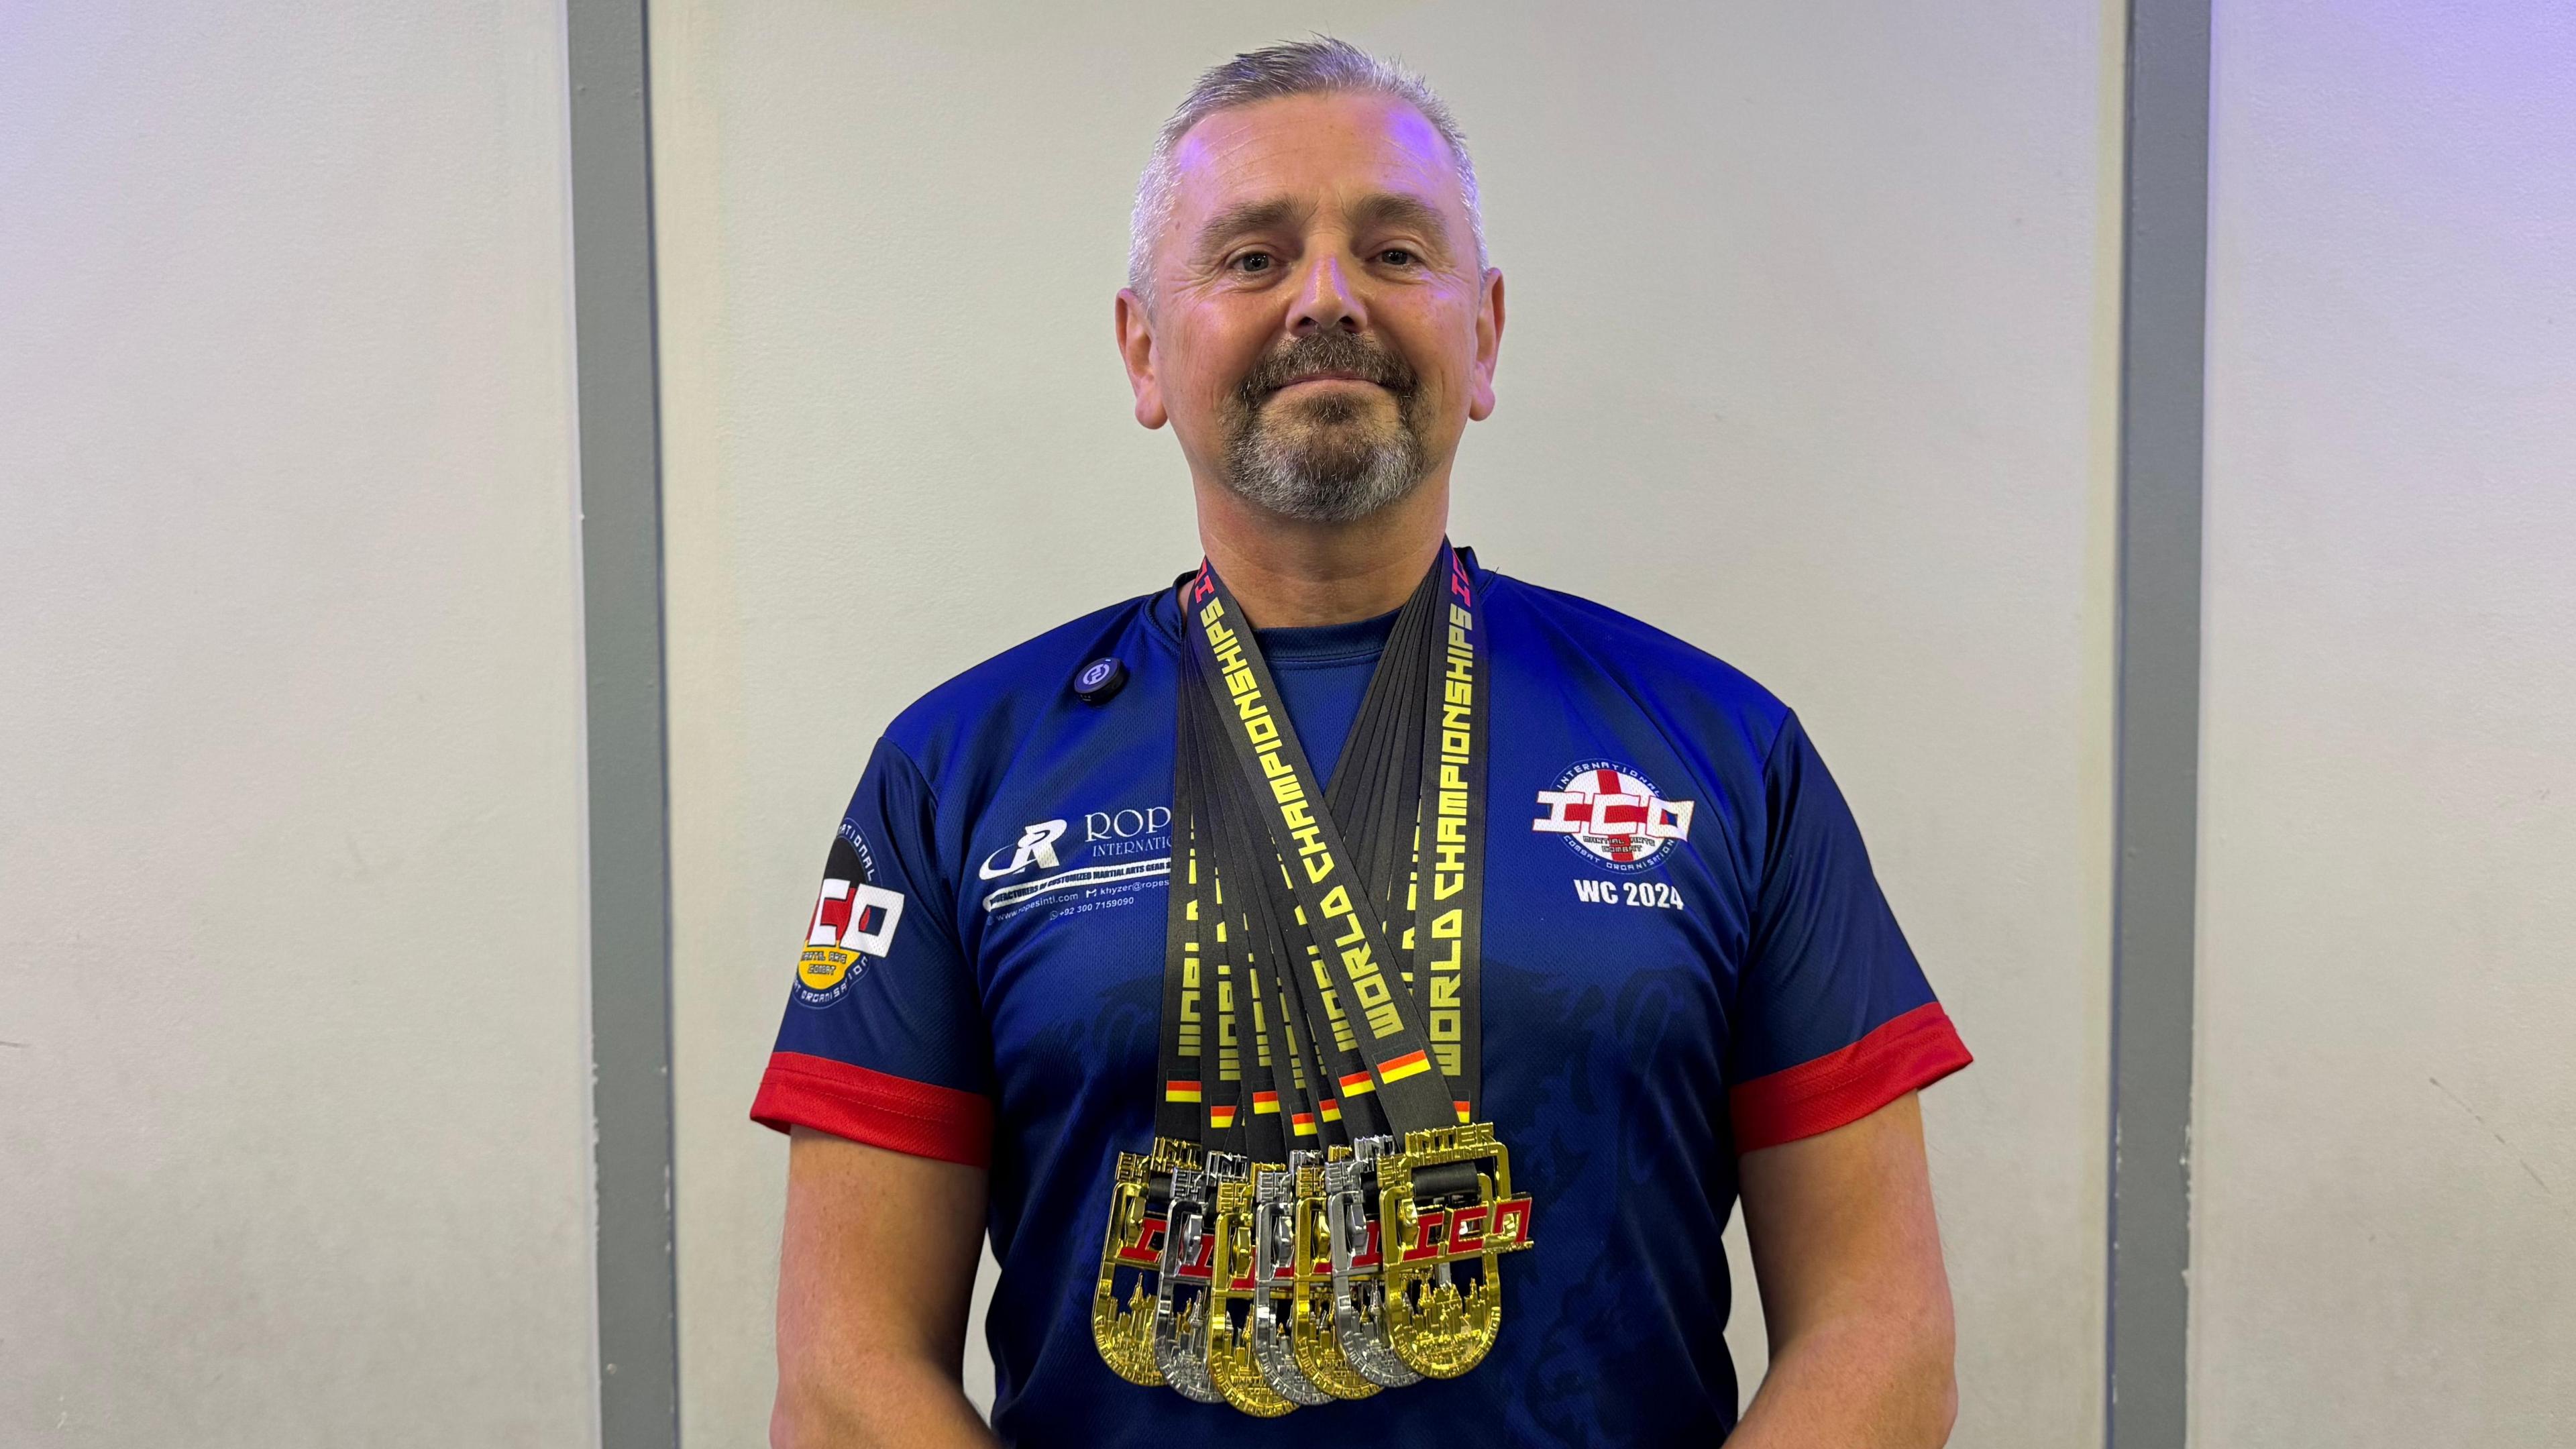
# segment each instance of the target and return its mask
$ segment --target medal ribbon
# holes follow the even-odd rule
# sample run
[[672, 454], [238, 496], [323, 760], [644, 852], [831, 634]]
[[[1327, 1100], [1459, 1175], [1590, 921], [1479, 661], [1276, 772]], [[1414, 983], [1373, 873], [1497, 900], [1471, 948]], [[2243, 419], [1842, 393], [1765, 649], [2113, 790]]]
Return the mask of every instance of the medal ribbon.
[[[1312, 1087], [1320, 1102], [1337, 1100], [1349, 1134], [1404, 1133], [1457, 1124], [1470, 1109], [1481, 1063], [1474, 1052], [1485, 756], [1485, 642], [1464, 563], [1445, 544], [1390, 637], [1327, 805], [1243, 612], [1210, 564], [1180, 589], [1189, 656], [1176, 761], [1175, 862], [1166, 990], [1165, 1088], [1156, 1126], [1178, 1126], [1185, 1067], [1206, 1061], [1190, 1006], [1193, 989], [1205, 1018], [1218, 881], [1247, 877], [1212, 866], [1211, 857], [1251, 857], [1273, 929], [1259, 929], [1260, 914], [1227, 893], [1227, 916], [1255, 921], [1255, 930], [1224, 933], [1229, 974], [1269, 936], [1304, 1005], [1306, 1043], [1324, 1077]], [[1332, 805], [1354, 807], [1366, 855], [1354, 852]], [[1414, 948], [1400, 957], [1390, 946], [1390, 920], [1403, 919]], [[1409, 834], [1414, 847], [1399, 899], [1396, 844]], [[1302, 954], [1285, 920], [1303, 919]], [[1274, 869], [1257, 870], [1265, 837]]]

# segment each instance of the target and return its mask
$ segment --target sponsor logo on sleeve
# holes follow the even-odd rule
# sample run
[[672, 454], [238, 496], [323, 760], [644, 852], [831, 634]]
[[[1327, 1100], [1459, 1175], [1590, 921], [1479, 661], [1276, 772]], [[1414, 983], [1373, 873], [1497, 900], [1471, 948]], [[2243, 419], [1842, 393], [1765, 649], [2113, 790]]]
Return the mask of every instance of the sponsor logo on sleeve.
[[891, 953], [906, 903], [903, 894], [870, 883], [866, 854], [854, 841], [855, 831], [846, 828], [835, 841], [799, 960], [794, 998], [803, 1005], [821, 1007], [837, 1002], [864, 973], [866, 957], [884, 958]]
[[1619, 872], [1642, 871], [1657, 862], [1674, 844], [1687, 838], [1694, 806], [1690, 800], [1666, 800], [1635, 767], [1607, 760], [1590, 760], [1575, 765], [1564, 773], [1554, 788], [1537, 791], [1537, 803], [1547, 811], [1531, 823], [1534, 833], [1564, 835], [1570, 846], [1591, 863]]

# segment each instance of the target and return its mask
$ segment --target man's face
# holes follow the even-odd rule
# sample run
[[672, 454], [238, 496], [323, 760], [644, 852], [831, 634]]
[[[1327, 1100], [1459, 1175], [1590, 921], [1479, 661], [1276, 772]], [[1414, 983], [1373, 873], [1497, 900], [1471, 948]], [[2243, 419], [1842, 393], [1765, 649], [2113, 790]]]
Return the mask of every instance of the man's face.
[[1420, 114], [1400, 101], [1369, 95], [1298, 96], [1218, 113], [1198, 123], [1175, 149], [1175, 202], [1155, 246], [1153, 306], [1122, 292], [1118, 318], [1141, 423], [1171, 422], [1194, 471], [1278, 514], [1329, 522], [1359, 519], [1405, 496], [1433, 473], [1445, 472], [1466, 422], [1491, 413], [1493, 364], [1501, 325], [1500, 274], [1480, 271], [1457, 172], [1445, 142]]

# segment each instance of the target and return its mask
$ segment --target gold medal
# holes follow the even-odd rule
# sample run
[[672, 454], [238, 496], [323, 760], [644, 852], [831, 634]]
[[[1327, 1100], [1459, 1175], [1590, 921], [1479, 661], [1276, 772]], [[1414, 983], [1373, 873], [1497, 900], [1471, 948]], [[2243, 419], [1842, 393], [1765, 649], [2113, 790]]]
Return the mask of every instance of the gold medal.
[[[1142, 1386], [1160, 1386], [1165, 1382], [1154, 1355], [1155, 1281], [1162, 1267], [1169, 1209], [1156, 1207], [1153, 1188], [1159, 1183], [1166, 1203], [1173, 1174], [1198, 1167], [1202, 1149], [1192, 1143], [1157, 1137], [1150, 1156], [1120, 1152], [1113, 1174], [1107, 1229], [1091, 1314], [1094, 1342], [1105, 1363], [1123, 1379]], [[1123, 1274], [1131, 1286], [1123, 1303], [1116, 1290]]]
[[[1387, 1341], [1407, 1367], [1427, 1377], [1455, 1378], [1480, 1363], [1497, 1339], [1502, 1321], [1500, 1255], [1530, 1247], [1530, 1199], [1511, 1194], [1507, 1149], [1495, 1140], [1490, 1124], [1477, 1123], [1407, 1134], [1403, 1151], [1379, 1159], [1380, 1222], [1394, 1226], [1381, 1269]], [[1426, 1204], [1416, 1194], [1416, 1174], [1455, 1163], [1477, 1166], [1473, 1200]], [[1473, 1268], [1473, 1282], [1461, 1284], [1459, 1269]]]

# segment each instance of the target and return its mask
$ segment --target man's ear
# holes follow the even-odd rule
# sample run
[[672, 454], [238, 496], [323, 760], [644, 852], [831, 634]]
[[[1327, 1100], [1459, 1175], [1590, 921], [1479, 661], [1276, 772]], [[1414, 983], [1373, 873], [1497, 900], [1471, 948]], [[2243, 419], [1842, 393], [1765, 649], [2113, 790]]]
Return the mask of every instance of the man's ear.
[[1471, 374], [1469, 418], [1481, 422], [1493, 412], [1496, 400], [1493, 382], [1505, 319], [1505, 299], [1503, 275], [1498, 268], [1489, 268], [1484, 272], [1476, 322], [1476, 349]]
[[1119, 350], [1135, 397], [1134, 413], [1139, 424], [1149, 429], [1160, 429], [1169, 419], [1160, 388], [1152, 329], [1145, 302], [1130, 288], [1121, 288], [1115, 299], [1114, 320]]

